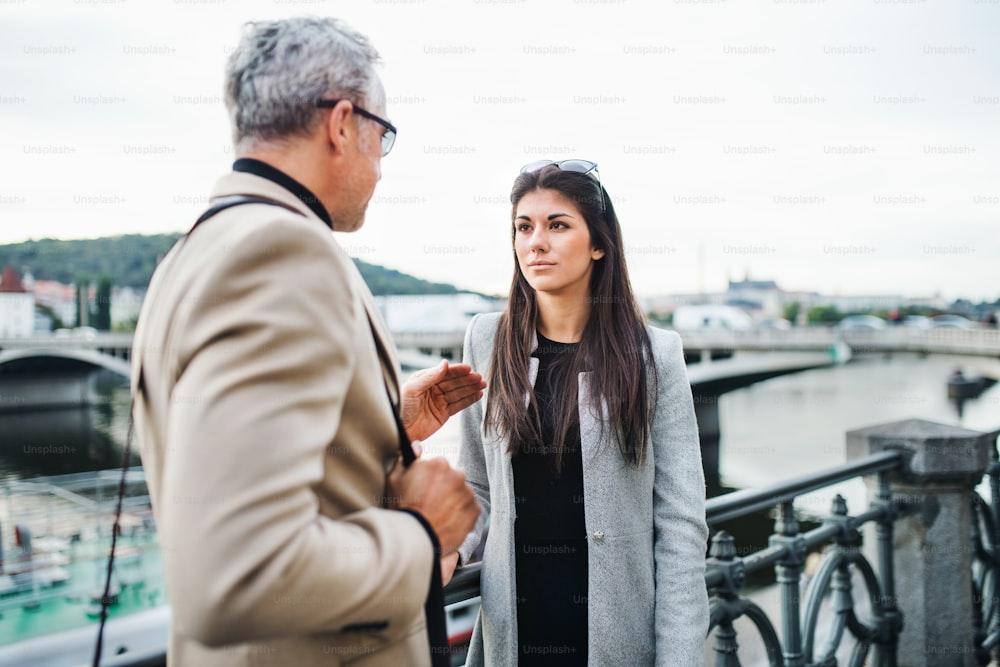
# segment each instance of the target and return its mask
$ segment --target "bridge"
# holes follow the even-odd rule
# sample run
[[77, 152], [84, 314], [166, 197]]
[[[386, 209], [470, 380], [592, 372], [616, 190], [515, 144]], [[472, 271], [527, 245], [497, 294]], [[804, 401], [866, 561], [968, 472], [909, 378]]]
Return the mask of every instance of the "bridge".
[[[809, 326], [788, 329], [720, 330], [679, 330], [689, 361], [705, 361], [730, 356], [736, 352], [827, 352], [836, 346], [847, 345], [853, 354], [911, 352], [915, 353], [978, 356], [1000, 358], [1000, 329], [957, 329], [943, 328], [925, 329], [890, 327], [880, 330], [840, 330], [834, 327]], [[89, 350], [116, 359], [128, 361], [131, 355], [132, 333], [98, 333], [93, 335], [60, 337], [47, 335], [19, 338], [0, 338], [0, 365], [12, 357], [3, 357], [4, 353], [16, 350], [34, 351], [38, 356], [50, 356], [55, 352], [70, 350]], [[436, 330], [403, 330], [391, 332], [406, 367], [419, 368], [425, 362], [431, 363], [441, 358], [460, 359], [465, 330], [440, 331]]]
[[[925, 329], [894, 327], [878, 330], [851, 329], [845, 330], [823, 326], [807, 326], [785, 330], [771, 329], [756, 329], [743, 331], [725, 330], [679, 330], [689, 361], [706, 360], [742, 351], [771, 352], [824, 352], [839, 344], [847, 344], [853, 354], [906, 352], [978, 356], [1000, 358], [1000, 329], [951, 329], [947, 328]], [[392, 333], [397, 345], [401, 350], [415, 350], [425, 354], [454, 359], [460, 358], [464, 331], [428, 331], [406, 330]]]
[[[0, 340], [0, 410], [20, 410], [88, 405], [101, 401], [95, 383], [96, 370], [104, 369], [128, 378], [132, 339], [131, 334], [94, 334], [86, 338], [43, 336], [32, 338]], [[691, 367], [689, 373], [701, 437], [702, 453], [709, 487], [714, 490], [720, 485], [719, 447], [721, 438], [718, 399], [721, 394], [773, 377], [846, 362], [850, 357], [850, 349], [835, 343], [824, 349], [821, 338], [814, 337], [808, 345], [789, 345], [790, 351], [773, 351], [766, 354], [749, 354], [733, 357], [731, 348], [714, 346], [686, 351]], [[402, 368], [414, 369], [434, 366], [442, 358], [461, 359], [464, 331], [448, 332], [394, 332]]]
[[90, 405], [100, 400], [97, 388], [98, 371], [105, 370], [124, 378], [128, 378], [130, 370], [127, 354], [122, 357], [119, 351], [77, 346], [63, 343], [52, 345], [58, 338], [50, 341], [37, 341], [0, 347], [0, 410], [26, 410], [42, 408]]
[[[700, 423], [707, 439], [706, 459], [712, 460], [712, 440], [718, 438], [717, 398], [723, 393], [779, 375], [846, 362], [854, 355], [874, 353], [907, 353], [964, 355], [1000, 358], [1000, 331], [989, 329], [912, 329], [899, 327], [876, 330], [839, 330], [829, 327], [816, 326], [779, 330], [699, 330], [681, 331]], [[93, 372], [103, 369], [128, 378], [133, 335], [126, 333], [99, 333], [86, 336], [41, 336], [0, 339], [0, 409], [17, 409], [88, 404], [96, 400], [93, 389]], [[404, 370], [434, 366], [441, 358], [460, 360], [465, 331], [405, 330], [392, 332]]]

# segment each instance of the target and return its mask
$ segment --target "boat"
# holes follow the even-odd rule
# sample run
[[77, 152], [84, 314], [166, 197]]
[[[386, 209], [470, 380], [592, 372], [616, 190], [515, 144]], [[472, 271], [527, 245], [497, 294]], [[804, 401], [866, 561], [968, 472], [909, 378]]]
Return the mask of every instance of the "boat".
[[995, 384], [997, 380], [991, 377], [979, 374], [966, 376], [960, 368], [955, 368], [949, 377], [947, 382], [948, 394], [949, 398], [956, 399], [965, 399], [977, 397], [987, 389]]

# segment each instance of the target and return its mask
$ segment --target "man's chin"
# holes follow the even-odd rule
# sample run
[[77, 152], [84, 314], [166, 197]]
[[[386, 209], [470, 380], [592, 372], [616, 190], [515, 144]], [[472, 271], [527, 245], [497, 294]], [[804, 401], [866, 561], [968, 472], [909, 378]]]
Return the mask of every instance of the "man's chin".
[[363, 212], [358, 216], [356, 216], [349, 219], [334, 220], [334, 230], [340, 232], [350, 233], [358, 231], [363, 227], [365, 220], [365, 213]]

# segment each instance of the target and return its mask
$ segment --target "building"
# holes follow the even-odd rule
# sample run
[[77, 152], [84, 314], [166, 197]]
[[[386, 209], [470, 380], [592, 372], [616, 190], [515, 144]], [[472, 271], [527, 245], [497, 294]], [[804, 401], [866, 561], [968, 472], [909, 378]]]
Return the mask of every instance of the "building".
[[673, 314], [672, 326], [679, 330], [710, 329], [735, 330], [748, 330], [752, 328], [753, 322], [751, 318], [743, 309], [730, 305], [705, 304], [701, 305], [684, 305], [677, 307]]
[[76, 292], [74, 286], [50, 280], [35, 280], [32, 289], [37, 304], [46, 306], [61, 320], [64, 327], [72, 327], [76, 318]]
[[784, 291], [772, 280], [751, 280], [747, 275], [743, 280], [735, 281], [730, 279], [723, 304], [741, 309], [758, 319], [769, 317], [782, 317], [785, 302]]
[[661, 317], [671, 313], [683, 306], [726, 306], [738, 308], [750, 315], [755, 322], [771, 318], [784, 318], [786, 306], [797, 303], [800, 307], [797, 324], [806, 324], [806, 314], [810, 308], [821, 306], [832, 306], [842, 313], [863, 313], [876, 310], [892, 310], [907, 306], [928, 307], [946, 311], [947, 305], [939, 295], [928, 297], [906, 297], [897, 294], [869, 295], [829, 295], [811, 291], [796, 291], [784, 290], [772, 280], [752, 280], [747, 276], [742, 280], [729, 280], [727, 290], [720, 292], [675, 294], [644, 299], [643, 303], [649, 312]]
[[27, 337], [32, 335], [35, 325], [35, 298], [32, 292], [27, 290], [13, 267], [6, 266], [0, 278], [0, 338], [21, 337]]
[[[643, 304], [647, 311], [659, 316], [667, 315], [682, 306], [712, 306], [736, 308], [745, 312], [755, 320], [783, 317], [785, 304], [789, 302], [788, 294], [772, 280], [751, 280], [748, 276], [741, 280], [729, 280], [726, 292], [706, 292], [679, 294], [644, 299]], [[731, 315], [731, 311], [722, 308], [708, 311], [710, 319], [727, 318], [720, 313], [727, 313]], [[690, 313], [698, 312], [692, 309]]]

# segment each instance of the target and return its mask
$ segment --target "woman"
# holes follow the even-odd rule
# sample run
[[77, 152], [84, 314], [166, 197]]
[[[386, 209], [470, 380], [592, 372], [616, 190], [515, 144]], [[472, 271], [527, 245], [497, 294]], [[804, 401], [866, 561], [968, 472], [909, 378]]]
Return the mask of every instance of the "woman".
[[[481, 582], [482, 604], [469, 651], [468, 665], [560, 664], [700, 666], [708, 623], [708, 602], [704, 578], [706, 541], [705, 489], [695, 415], [679, 335], [646, 325], [628, 280], [621, 230], [613, 208], [591, 162], [574, 160], [528, 164], [516, 180], [512, 192], [512, 240], [516, 268], [505, 312], [475, 316], [465, 337], [464, 361], [488, 378], [485, 398], [462, 412], [463, 436], [459, 462], [484, 511], [457, 556], [467, 563], [486, 533]], [[456, 558], [444, 562], [447, 576]]]

